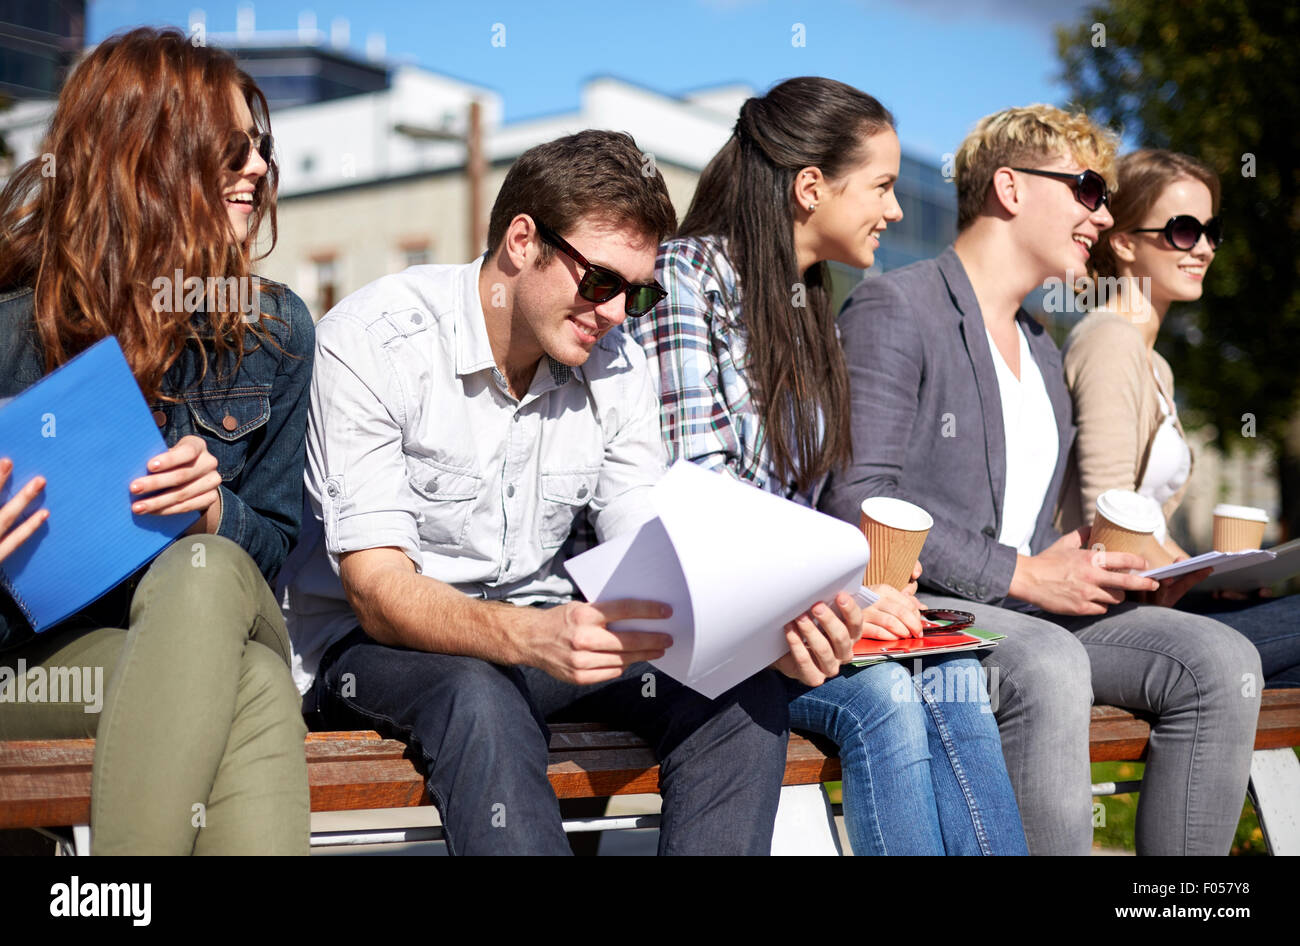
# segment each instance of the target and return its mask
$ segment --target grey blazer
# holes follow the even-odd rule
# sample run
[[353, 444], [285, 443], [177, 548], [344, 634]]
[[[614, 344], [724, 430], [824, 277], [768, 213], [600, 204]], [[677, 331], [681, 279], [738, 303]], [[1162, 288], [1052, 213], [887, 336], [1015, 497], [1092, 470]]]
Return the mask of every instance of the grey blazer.
[[[999, 543], [1006, 472], [1005, 443], [999, 386], [979, 307], [971, 283], [951, 246], [941, 256], [863, 281], [853, 290], [839, 316], [839, 328], [848, 363], [852, 392], [853, 462], [843, 474], [833, 477], [821, 500], [820, 509], [857, 525], [862, 498], [891, 495], [924, 507], [936, 520], [921, 553], [923, 587], [977, 601], [1000, 604], [1006, 599], [1016, 563], [1016, 549]], [[1059, 439], [1057, 463], [1031, 542], [1031, 551], [1039, 552], [1060, 537], [1053, 526], [1053, 516], [1076, 430], [1058, 348], [1043, 328], [1022, 310], [1017, 315], [1053, 405]]]

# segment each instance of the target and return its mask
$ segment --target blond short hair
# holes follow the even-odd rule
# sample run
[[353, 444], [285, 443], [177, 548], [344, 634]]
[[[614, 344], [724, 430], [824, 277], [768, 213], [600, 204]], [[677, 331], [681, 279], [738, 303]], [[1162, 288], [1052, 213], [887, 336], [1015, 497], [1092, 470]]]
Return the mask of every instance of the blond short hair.
[[962, 143], [955, 160], [955, 173], [958, 196], [958, 230], [964, 230], [980, 214], [997, 168], [1007, 166], [1030, 166], [1061, 154], [1071, 155], [1082, 165], [1101, 174], [1111, 189], [1116, 186], [1115, 162], [1119, 141], [1115, 133], [1096, 124], [1083, 112], [1069, 113], [1050, 105], [1036, 104], [1002, 111], [983, 117]]

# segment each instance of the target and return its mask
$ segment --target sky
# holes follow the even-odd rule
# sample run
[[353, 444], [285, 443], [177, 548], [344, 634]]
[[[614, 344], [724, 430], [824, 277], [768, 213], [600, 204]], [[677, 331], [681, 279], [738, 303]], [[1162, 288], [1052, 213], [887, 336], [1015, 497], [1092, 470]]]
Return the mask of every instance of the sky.
[[[252, 4], [256, 30], [296, 30], [301, 10], [314, 11], [318, 28], [328, 32], [335, 19], [347, 19], [351, 49], [362, 51], [370, 34], [382, 32], [389, 60], [410, 62], [491, 88], [503, 95], [506, 121], [577, 109], [582, 81], [606, 74], [670, 95], [722, 84], [743, 83], [761, 91], [786, 77], [813, 74], [838, 79], [871, 93], [895, 114], [904, 150], [936, 162], [955, 149], [977, 118], [1005, 107], [1036, 102], [1065, 103], [1069, 93], [1061, 81], [1053, 25], [1056, 19], [1082, 20], [1086, 12], [1083, 0], [846, 0], [564, 0], [261, 0]], [[239, 3], [232, 0], [89, 0], [87, 30], [89, 43], [135, 25], [188, 25], [192, 9], [203, 9], [208, 33], [234, 32]]]

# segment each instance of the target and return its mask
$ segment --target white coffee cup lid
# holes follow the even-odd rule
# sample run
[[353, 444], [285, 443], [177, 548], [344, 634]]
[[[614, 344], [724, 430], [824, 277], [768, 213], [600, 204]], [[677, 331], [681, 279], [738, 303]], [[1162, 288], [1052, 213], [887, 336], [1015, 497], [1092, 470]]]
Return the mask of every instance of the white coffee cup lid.
[[1159, 529], [1163, 521], [1163, 514], [1159, 505], [1155, 500], [1128, 490], [1113, 489], [1102, 493], [1097, 499], [1097, 511], [1113, 524], [1122, 528], [1136, 532], [1154, 532]]
[[871, 497], [861, 503], [861, 511], [875, 521], [892, 528], [908, 531], [927, 531], [933, 526], [933, 519], [924, 509], [906, 501], [890, 497]]
[[1267, 512], [1260, 508], [1223, 503], [1216, 505], [1212, 515], [1267, 523], [1269, 519]]

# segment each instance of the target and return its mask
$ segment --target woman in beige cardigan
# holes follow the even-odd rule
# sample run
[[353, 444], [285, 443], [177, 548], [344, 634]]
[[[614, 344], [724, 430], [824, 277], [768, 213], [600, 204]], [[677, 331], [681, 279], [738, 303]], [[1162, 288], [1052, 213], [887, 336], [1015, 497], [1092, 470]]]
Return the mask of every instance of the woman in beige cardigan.
[[[1153, 346], [1171, 303], [1200, 299], [1204, 279], [1222, 234], [1218, 220], [1219, 182], [1213, 171], [1195, 159], [1168, 151], [1144, 150], [1124, 156], [1118, 164], [1119, 187], [1110, 204], [1115, 226], [1101, 234], [1089, 260], [1100, 285], [1116, 289], [1073, 329], [1064, 349], [1064, 371], [1074, 401], [1078, 434], [1060, 510], [1060, 526], [1070, 529], [1093, 522], [1098, 495], [1109, 489], [1133, 490], [1160, 507], [1165, 523], [1181, 501], [1190, 477], [1193, 457], [1176, 412], [1171, 368]], [[1266, 602], [1216, 600], [1194, 608], [1242, 632], [1259, 648], [1267, 685], [1300, 687], [1300, 595]], [[1156, 594], [1158, 603], [1174, 606], [1186, 590], [1209, 573], [1205, 570], [1170, 582]], [[1163, 527], [1156, 536], [1172, 561], [1188, 557]]]

